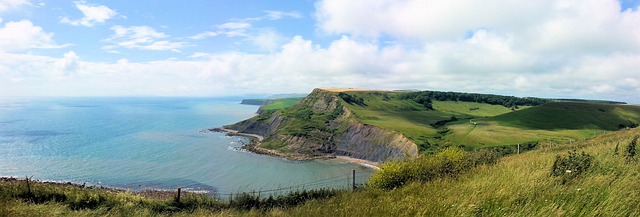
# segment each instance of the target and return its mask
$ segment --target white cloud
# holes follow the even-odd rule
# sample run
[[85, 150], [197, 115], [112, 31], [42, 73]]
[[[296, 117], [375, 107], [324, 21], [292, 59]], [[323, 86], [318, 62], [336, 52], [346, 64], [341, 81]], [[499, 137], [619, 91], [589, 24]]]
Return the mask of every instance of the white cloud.
[[66, 53], [65, 53], [62, 59], [60, 59], [54, 62], [54, 67], [55, 69], [60, 75], [67, 76], [71, 75], [77, 72], [79, 68], [79, 58], [75, 52], [71, 51], [70, 51]]
[[[402, 84], [411, 86], [411, 80], [421, 81], [410, 88], [488, 92], [530, 95], [591, 97], [608, 96], [631, 98], [627, 93], [639, 94], [638, 89], [630, 80], [640, 64], [636, 62], [640, 56], [640, 12], [636, 10], [621, 10], [619, 2], [598, 0], [576, 1], [506, 1], [491, 0], [479, 2], [455, 0], [445, 2], [413, 0], [400, 1], [386, 0], [357, 0], [353, 1], [323, 0], [316, 3], [316, 16], [318, 29], [331, 35], [350, 35], [355, 41], [374, 41], [380, 46], [379, 40], [396, 40], [394, 44], [413, 48], [398, 53], [406, 58], [395, 61], [398, 66], [390, 70], [409, 69], [414, 71], [414, 75], [408, 75]], [[383, 45], [377, 55], [386, 49]]]
[[90, 5], [85, 1], [75, 1], [74, 3], [77, 9], [83, 13], [84, 17], [80, 19], [76, 20], [72, 20], [67, 17], [63, 17], [60, 21], [63, 23], [67, 23], [76, 26], [82, 26], [91, 27], [99, 23], [103, 23], [107, 20], [112, 18], [118, 15], [118, 13], [106, 6], [102, 5]]
[[[250, 20], [224, 23], [207, 32], [192, 36], [194, 40], [210, 37], [236, 37], [271, 52], [259, 54], [237, 52], [229, 53], [193, 53], [188, 60], [171, 59], [151, 62], [139, 62], [124, 59], [114, 63], [98, 63], [84, 62], [70, 53], [60, 58], [51, 58], [23, 55], [0, 54], [0, 83], [4, 87], [35, 94], [32, 89], [12, 85], [10, 81], [56, 87], [60, 94], [79, 94], [74, 89], [89, 90], [81, 94], [96, 95], [227, 95], [237, 93], [263, 93], [304, 92], [323, 86], [388, 89], [424, 89], [504, 94], [508, 95], [571, 98], [598, 98], [639, 103], [640, 85], [638, 74], [640, 67], [640, 13], [636, 10], [621, 10], [615, 1], [588, 0], [579, 2], [550, 0], [505, 2], [494, 0], [475, 2], [456, 0], [443, 2], [408, 0], [403, 1], [364, 0], [344, 1], [326, 0], [316, 3], [319, 30], [329, 34], [327, 43], [322, 43], [300, 36], [285, 38], [274, 29], [256, 27]], [[171, 37], [148, 26], [123, 27], [114, 25], [112, 36], [105, 41], [112, 43], [104, 48], [114, 53], [119, 48], [158, 50], [178, 49], [186, 44], [172, 41]], [[56, 64], [71, 69], [63, 81], [51, 82]]]
[[225, 35], [228, 37], [244, 37], [248, 36], [247, 31], [247, 30], [251, 28], [252, 26], [250, 23], [246, 22], [228, 22], [217, 26], [218, 30], [217, 34]]
[[228, 22], [216, 26], [217, 31], [206, 31], [195, 35], [188, 38], [195, 40], [198, 40], [206, 38], [211, 37], [222, 35], [229, 37], [247, 37], [250, 35], [246, 32], [253, 27], [250, 22]]
[[110, 29], [114, 31], [114, 33], [111, 37], [105, 40], [114, 44], [113, 46], [105, 46], [102, 48], [109, 51], [113, 51], [118, 47], [122, 47], [130, 49], [151, 50], [158, 50], [156, 51], [169, 50], [179, 52], [179, 48], [189, 45], [184, 42], [174, 42], [166, 40], [160, 40], [170, 37], [163, 33], [155, 31], [154, 29], [148, 26], [137, 26], [129, 27], [115, 26]]
[[286, 41], [286, 38], [278, 33], [278, 32], [272, 29], [265, 29], [260, 31], [255, 35], [247, 37], [254, 45], [263, 50], [266, 50], [271, 51], [277, 49], [282, 43]]
[[268, 11], [263, 11], [266, 13], [265, 18], [271, 20], [278, 20], [280, 19], [289, 17], [290, 18], [294, 18], [298, 19], [303, 17], [302, 16], [299, 12], [294, 11], [290, 12], [276, 11], [266, 10]]
[[200, 33], [196, 35], [189, 37], [191, 39], [198, 40], [210, 37], [214, 37], [220, 34], [216, 33], [218, 32], [206, 31], [201, 33]]
[[[509, 37], [480, 31], [468, 39], [455, 43], [444, 43], [413, 50], [402, 45], [382, 46], [375, 42], [364, 42], [346, 35], [326, 46], [322, 46], [299, 36], [292, 38], [275, 51], [267, 54], [227, 53], [218, 54], [194, 53], [191, 61], [167, 60], [137, 63], [123, 59], [113, 63], [101, 63], [81, 62], [75, 53], [69, 51], [63, 58], [52, 58], [24, 55], [0, 55], [1, 59], [8, 60], [0, 65], [0, 86], [36, 94], [37, 91], [10, 82], [10, 80], [53, 88], [57, 93], [40, 91], [39, 94], [77, 95], [77, 89], [87, 90], [80, 94], [93, 95], [228, 95], [238, 93], [270, 93], [305, 92], [317, 87], [346, 87], [388, 89], [425, 89], [463, 91], [528, 96], [590, 98], [598, 98], [636, 102], [640, 84], [637, 77], [637, 70], [640, 66], [640, 54], [622, 54], [610, 56], [584, 56], [568, 63], [559, 63], [540, 70], [529, 68], [546, 61], [535, 58], [520, 72], [521, 58], [511, 45]], [[479, 58], [480, 54], [501, 58], [493, 62], [473, 61], [468, 59]], [[61, 72], [66, 72], [63, 80], [59, 79]]]
[[13, 9], [17, 8], [23, 5], [28, 5], [30, 4], [28, 0], [0, 0], [0, 13], [12, 10]]
[[33, 25], [32, 21], [25, 20], [14, 22], [6, 22], [0, 29], [0, 51], [9, 52], [21, 51], [36, 48], [44, 49], [53, 48], [59, 48], [67, 46], [69, 45], [57, 45], [53, 39], [53, 33], [46, 33], [41, 27]]
[[464, 38], [468, 33], [481, 29], [512, 35], [517, 46], [541, 52], [553, 53], [558, 51], [571, 54], [586, 52], [607, 52], [640, 48], [640, 25], [637, 11], [628, 10], [621, 13], [619, 3], [615, 1], [592, 0], [580, 1], [554, 1], [548, 0], [532, 1], [520, 0], [507, 2], [498, 0], [476, 1], [453, 0], [444, 2], [415, 0], [400, 1], [386, 0], [356, 0], [352, 1], [324, 0], [316, 3], [318, 26], [322, 31], [332, 34], [349, 34], [359, 37], [373, 37], [388, 36], [404, 39], [416, 39], [426, 43]]
[[247, 22], [226, 22], [228, 23], [224, 23], [217, 26], [218, 29], [228, 29], [232, 30], [239, 29], [246, 29], [251, 27], [251, 24]]

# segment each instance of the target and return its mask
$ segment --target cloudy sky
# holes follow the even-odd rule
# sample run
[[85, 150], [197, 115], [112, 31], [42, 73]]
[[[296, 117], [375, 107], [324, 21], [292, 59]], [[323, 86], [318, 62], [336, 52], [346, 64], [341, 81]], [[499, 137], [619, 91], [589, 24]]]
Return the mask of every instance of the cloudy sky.
[[412, 89], [475, 92], [523, 96], [620, 100], [640, 104], [640, 5], [638, 1], [622, 0], [488, 0], [478, 1], [456, 0], [439, 1], [417, 0], [351, 0], [285, 1], [205, 0], [183, 1], [118, 0], [58, 1], [34, 0], [0, 0], [0, 96], [221, 96], [261, 93], [305, 93], [316, 87], [345, 87], [379, 89]]

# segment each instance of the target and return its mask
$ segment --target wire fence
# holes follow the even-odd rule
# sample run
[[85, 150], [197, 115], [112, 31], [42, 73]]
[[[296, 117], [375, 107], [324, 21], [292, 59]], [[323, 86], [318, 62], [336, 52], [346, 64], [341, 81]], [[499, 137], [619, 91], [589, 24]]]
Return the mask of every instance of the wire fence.
[[357, 173], [354, 169], [352, 173], [336, 176], [321, 179], [288, 186], [269, 189], [264, 189], [248, 191], [228, 192], [217, 192], [212, 195], [215, 197], [221, 199], [229, 199], [235, 196], [245, 194], [253, 196], [265, 197], [283, 195], [291, 192], [324, 189], [332, 189], [336, 190], [341, 189], [354, 189], [362, 187], [367, 184], [366, 182], [370, 175], [370, 173]]
[[[297, 192], [323, 189], [324, 190], [339, 190], [354, 189], [364, 187], [371, 173], [363, 172], [356, 172], [356, 170], [352, 170], [351, 173], [324, 178], [312, 181], [280, 187], [247, 191], [227, 192], [212, 192], [207, 194], [210, 196], [222, 200], [231, 199], [239, 195], [248, 195], [261, 197], [278, 196], [293, 192]], [[177, 188], [177, 198], [180, 198], [183, 189], [180, 187]], [[32, 177], [26, 177], [27, 186], [32, 179]], [[82, 184], [75, 184], [84, 188], [86, 183]], [[189, 188], [185, 188], [184, 192], [190, 192]], [[68, 185], [73, 183], [67, 182]]]

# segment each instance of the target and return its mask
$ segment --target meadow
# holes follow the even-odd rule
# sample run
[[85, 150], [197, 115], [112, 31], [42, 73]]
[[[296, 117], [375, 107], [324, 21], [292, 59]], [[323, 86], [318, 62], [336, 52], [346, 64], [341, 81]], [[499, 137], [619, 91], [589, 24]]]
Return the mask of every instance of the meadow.
[[554, 101], [537, 106], [518, 106], [510, 108], [500, 105], [494, 105], [486, 103], [455, 101], [431, 101], [432, 109], [428, 109], [412, 100], [402, 98], [402, 92], [379, 92], [356, 91], [345, 93], [362, 100], [362, 104], [344, 103], [353, 112], [356, 119], [364, 123], [400, 132], [413, 141], [421, 148], [421, 152], [429, 153], [447, 146], [463, 146], [470, 150], [486, 148], [509, 146], [516, 146], [520, 144], [536, 144], [542, 142], [551, 142], [560, 143], [581, 140], [601, 134], [629, 127], [635, 127], [640, 121], [640, 107], [631, 105], [596, 103], [592, 102]]

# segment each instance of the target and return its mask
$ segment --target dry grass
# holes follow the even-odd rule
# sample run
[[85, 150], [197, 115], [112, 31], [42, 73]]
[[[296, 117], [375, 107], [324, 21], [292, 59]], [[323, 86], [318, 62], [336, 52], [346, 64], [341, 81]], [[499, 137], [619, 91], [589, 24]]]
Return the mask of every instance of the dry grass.
[[[627, 163], [621, 155], [614, 155], [615, 144], [626, 145], [634, 135], [640, 134], [640, 129], [633, 129], [609, 134], [571, 145], [545, 146], [538, 150], [504, 158], [496, 166], [485, 166], [477, 168], [472, 172], [455, 179], [440, 179], [425, 183], [414, 183], [402, 188], [389, 191], [369, 189], [351, 194], [346, 194], [324, 201], [311, 201], [304, 205], [282, 213], [281, 211], [270, 213], [274, 215], [303, 216], [417, 216], [583, 216], [640, 216], [640, 203], [637, 199], [640, 192], [640, 163]], [[550, 176], [550, 168], [556, 155], [563, 154], [572, 149], [582, 150], [594, 156], [595, 164], [587, 173], [565, 184], [561, 184], [560, 179]]]

